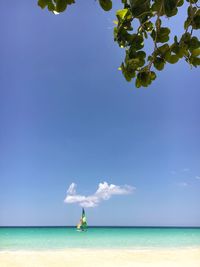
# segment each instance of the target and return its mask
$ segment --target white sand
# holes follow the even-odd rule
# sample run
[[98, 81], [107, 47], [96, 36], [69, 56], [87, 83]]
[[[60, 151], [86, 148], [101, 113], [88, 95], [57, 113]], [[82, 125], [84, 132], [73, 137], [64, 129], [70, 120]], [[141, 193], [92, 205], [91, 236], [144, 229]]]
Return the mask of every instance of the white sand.
[[0, 267], [148, 267], [200, 267], [200, 247], [195, 249], [182, 249], [166, 250], [162, 249], [158, 250], [114, 250], [78, 249], [69, 249], [61, 251], [40, 251], [42, 252], [30, 251], [0, 252]]

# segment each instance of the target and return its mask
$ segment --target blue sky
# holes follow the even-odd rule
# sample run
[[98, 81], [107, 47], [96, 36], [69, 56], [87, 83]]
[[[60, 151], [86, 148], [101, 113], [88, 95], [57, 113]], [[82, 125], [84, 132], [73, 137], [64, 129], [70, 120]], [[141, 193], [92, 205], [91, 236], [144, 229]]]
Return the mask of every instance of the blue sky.
[[[68, 8], [68, 12], [55, 16], [38, 8], [35, 1], [22, 0], [20, 3], [1, 1], [1, 27], [0, 96], [0, 225], [74, 225], [79, 221], [80, 207], [75, 204], [63, 204], [67, 188], [74, 181], [77, 185], [77, 191], [84, 195], [91, 195], [96, 191], [99, 183], [104, 181], [118, 185], [128, 184], [137, 188], [132, 195], [114, 196], [97, 207], [86, 209], [89, 225], [165, 225], [200, 226], [200, 214], [199, 210], [200, 196], [200, 130], [199, 116], [200, 112], [199, 69], [191, 69], [184, 61], [174, 65], [168, 65], [148, 89], [135, 89], [134, 83], [127, 83], [117, 69], [121, 63], [124, 51], [114, 43], [112, 33], [114, 13], [106, 13], [101, 10], [96, 1], [80, 1], [75, 5]], [[174, 32], [182, 33], [182, 21], [185, 15], [184, 8], [179, 17], [170, 21]]]

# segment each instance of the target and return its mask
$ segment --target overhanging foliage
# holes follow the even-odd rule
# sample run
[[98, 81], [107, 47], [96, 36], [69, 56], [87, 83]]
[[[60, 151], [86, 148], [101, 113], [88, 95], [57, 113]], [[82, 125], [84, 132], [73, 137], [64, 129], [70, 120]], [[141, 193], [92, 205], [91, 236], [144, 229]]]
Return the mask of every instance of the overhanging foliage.
[[[137, 88], [141, 87], [148, 87], [156, 77], [155, 70], [162, 71], [167, 63], [173, 64], [177, 63], [180, 59], [184, 58], [186, 62], [195, 67], [200, 66], [200, 42], [194, 34], [195, 31], [200, 29], [200, 9], [197, 0], [121, 0], [123, 6], [121, 10], [116, 10], [116, 18], [114, 32], [114, 39], [120, 47], [125, 49], [125, 58], [119, 69], [121, 70], [124, 76], [127, 81], [135, 80], [135, 84]], [[173, 43], [169, 44], [170, 36], [170, 29], [163, 26], [162, 19], [165, 17], [171, 17], [177, 15], [179, 7], [181, 7], [185, 1], [188, 5], [187, 10], [187, 16], [185, 21], [183, 21], [183, 33], [181, 37], [174, 36]], [[48, 10], [55, 13], [59, 13], [65, 11], [68, 5], [74, 4], [76, 0], [38, 0], [38, 5], [42, 8], [48, 8]], [[112, 0], [99, 0], [100, 5], [106, 12], [112, 9]], [[152, 52], [148, 55], [146, 53], [144, 40], [150, 38], [151, 38], [153, 42]]]

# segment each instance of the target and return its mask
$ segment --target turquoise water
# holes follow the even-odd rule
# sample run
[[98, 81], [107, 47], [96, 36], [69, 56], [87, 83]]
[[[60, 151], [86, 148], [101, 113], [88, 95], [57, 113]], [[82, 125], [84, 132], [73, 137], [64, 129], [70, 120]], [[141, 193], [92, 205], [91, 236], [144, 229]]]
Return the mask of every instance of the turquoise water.
[[188, 247], [192, 248], [196, 247], [200, 247], [200, 228], [105, 228], [89, 228], [87, 232], [77, 232], [75, 228], [55, 228], [0, 228], [0, 250], [41, 250], [75, 248], [132, 248], [136, 249], [163, 248], [171, 248]]

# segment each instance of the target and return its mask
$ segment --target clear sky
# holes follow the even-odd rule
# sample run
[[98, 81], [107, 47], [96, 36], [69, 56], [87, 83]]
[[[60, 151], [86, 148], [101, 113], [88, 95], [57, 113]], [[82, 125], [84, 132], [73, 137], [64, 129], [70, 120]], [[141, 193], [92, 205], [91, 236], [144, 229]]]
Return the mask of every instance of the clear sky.
[[[78, 222], [81, 209], [77, 204], [64, 204], [67, 189], [72, 182], [76, 183], [78, 194], [91, 195], [96, 191], [99, 183], [104, 181], [118, 185], [127, 184], [136, 188], [133, 194], [112, 197], [107, 201], [101, 202], [98, 207], [86, 209], [89, 225], [165, 225], [200, 226], [200, 106], [199, 69], [192, 69], [183, 61], [174, 65], [168, 65], [148, 89], [135, 89], [134, 83], [127, 83], [117, 68], [121, 63], [124, 51], [113, 41], [113, 27], [114, 13], [105, 13], [98, 5], [97, 0], [79, 1], [76, 5], [68, 7], [68, 12], [55, 16], [38, 8], [35, 1], [1, 1], [0, 32], [1, 36], [0, 49], [1, 53], [0, 68], [0, 225], [73, 225]], [[186, 10], [182, 10], [178, 20], [170, 19], [174, 32], [181, 33]]]

